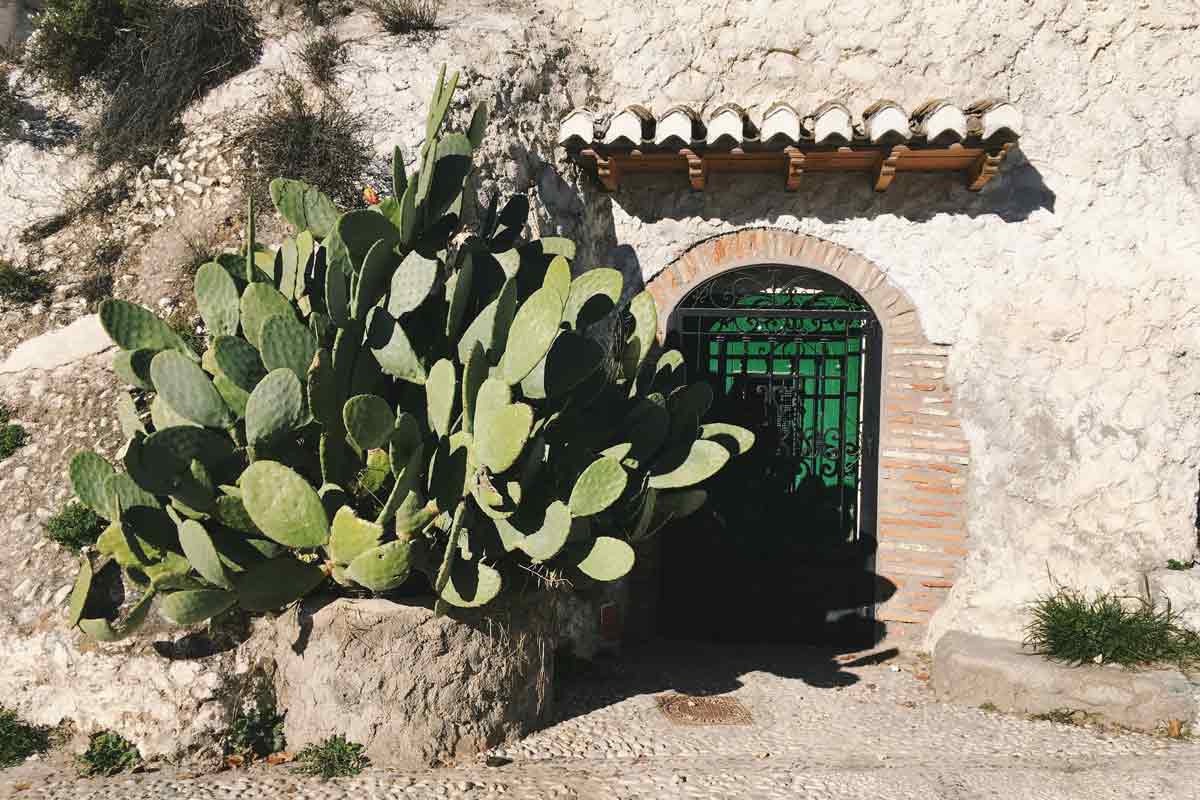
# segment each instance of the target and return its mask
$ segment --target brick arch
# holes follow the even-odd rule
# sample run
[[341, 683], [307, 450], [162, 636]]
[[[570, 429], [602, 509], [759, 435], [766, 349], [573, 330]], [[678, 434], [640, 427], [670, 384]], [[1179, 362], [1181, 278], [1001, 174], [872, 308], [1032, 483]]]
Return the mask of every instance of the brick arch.
[[895, 596], [877, 608], [877, 619], [888, 624], [888, 637], [920, 645], [931, 616], [941, 606], [958, 573], [966, 548], [965, 507], [969, 454], [945, 374], [951, 347], [928, 341], [913, 303], [876, 264], [843, 246], [812, 236], [779, 229], [755, 228], [719, 235], [696, 244], [646, 283], [659, 311], [659, 341], [663, 341], [673, 308], [696, 286], [721, 272], [764, 263], [796, 266], [823, 272], [850, 286], [866, 300], [882, 328], [882, 349], [878, 481], [878, 551], [875, 571], [897, 585]]

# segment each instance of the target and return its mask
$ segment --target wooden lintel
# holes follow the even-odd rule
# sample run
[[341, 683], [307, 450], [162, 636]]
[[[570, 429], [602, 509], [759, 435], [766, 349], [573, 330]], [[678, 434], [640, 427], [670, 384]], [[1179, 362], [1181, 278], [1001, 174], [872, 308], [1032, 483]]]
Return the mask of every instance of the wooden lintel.
[[686, 158], [688, 166], [688, 176], [690, 184], [693, 190], [699, 191], [703, 191], [705, 188], [708, 170], [706, 161], [699, 155], [689, 149], [682, 149], [678, 152]]
[[981, 153], [967, 172], [967, 187], [969, 191], [978, 192], [998, 173], [1001, 164], [1012, 143], [1006, 143], [997, 150]]
[[805, 158], [805, 154], [796, 147], [790, 146], [783, 149], [787, 157], [786, 168], [786, 173], [785, 190], [790, 192], [798, 189], [803, 175]]
[[612, 158], [603, 155], [592, 149], [581, 150], [581, 155], [594, 160], [596, 167], [596, 175], [604, 190], [610, 192], [615, 192], [619, 182], [619, 170]]
[[887, 191], [895, 176], [896, 166], [901, 157], [909, 150], [905, 145], [896, 145], [889, 150], [881, 151], [878, 161], [873, 170], [874, 191], [879, 192]]

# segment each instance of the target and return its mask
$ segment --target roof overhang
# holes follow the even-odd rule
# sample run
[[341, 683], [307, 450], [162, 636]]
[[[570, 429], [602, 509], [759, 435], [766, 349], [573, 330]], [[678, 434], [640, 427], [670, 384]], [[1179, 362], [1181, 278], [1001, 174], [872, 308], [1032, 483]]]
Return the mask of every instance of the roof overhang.
[[656, 173], [685, 175], [693, 189], [705, 190], [710, 173], [772, 173], [780, 175], [787, 190], [795, 190], [806, 173], [857, 172], [869, 175], [877, 192], [886, 190], [898, 172], [951, 172], [965, 175], [968, 190], [978, 191], [996, 174], [1005, 155], [1019, 139], [1023, 120], [1018, 110], [1006, 100], [989, 99], [962, 108], [947, 100], [929, 100], [910, 114], [895, 102], [881, 99], [868, 107], [857, 124], [845, 104], [827, 101], [805, 117], [788, 103], [776, 102], [756, 122], [744, 108], [730, 102], [715, 109], [706, 122], [694, 108], [676, 105], [657, 117], [645, 106], [633, 105], [606, 117], [584, 109], [575, 109], [562, 120], [557, 143], [607, 190], [615, 192], [624, 176]]

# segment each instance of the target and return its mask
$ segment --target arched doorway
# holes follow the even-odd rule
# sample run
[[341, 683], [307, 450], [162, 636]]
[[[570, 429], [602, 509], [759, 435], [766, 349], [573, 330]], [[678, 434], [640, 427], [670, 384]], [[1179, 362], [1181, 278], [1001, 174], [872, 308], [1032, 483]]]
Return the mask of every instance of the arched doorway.
[[757, 445], [708, 484], [709, 502], [702, 514], [663, 532], [659, 628], [667, 636], [716, 640], [860, 643], [872, 636], [877, 588], [875, 569], [880, 380], [882, 360], [880, 325], [867, 303], [853, 288], [817, 270], [767, 263], [731, 269], [702, 281], [679, 300], [668, 319], [667, 343], [685, 354], [689, 382], [706, 381], [714, 390], [713, 418], [741, 425], [755, 432]]
[[[872, 523], [876, 540], [872, 563], [863, 556], [862, 564], [874, 568], [874, 636], [885, 636], [890, 642], [922, 645], [928, 623], [954, 585], [967, 550], [966, 501], [970, 451], [958, 417], [948, 375], [951, 347], [927, 338], [913, 302], [876, 263], [834, 242], [788, 230], [760, 227], [724, 233], [696, 243], [646, 282], [659, 310], [659, 340], [681, 342], [680, 310], [698, 301], [687, 299], [707, 284], [709, 294], [723, 285], [712, 280], [747, 269], [775, 269], [783, 287], [795, 285], [814, 311], [831, 310], [828, 305], [854, 301], [840, 310], [868, 314], [869, 332], [877, 338], [876, 359], [864, 358], [864, 384], [873, 386], [860, 401], [864, 416], [873, 400], [878, 423], [860, 440], [870, 464], [860, 456], [856, 519], [860, 547], [868, 548]], [[661, 589], [665, 569], [677, 554], [649, 552], [640, 555], [631, 589], [629, 627], [632, 638], [669, 634]], [[735, 574], [736, 566], [710, 571], [703, 591], [735, 598], [761, 574]], [[725, 628], [748, 627], [780, 616], [778, 607], [752, 607]], [[861, 502], [863, 493], [877, 498], [875, 520], [867, 519], [873, 508]], [[764, 625], [779, 638], [786, 627]], [[743, 475], [744, 484], [758, 481], [757, 474]], [[706, 638], [719, 637], [710, 624]], [[670, 534], [659, 543], [672, 547]], [[870, 614], [864, 606], [860, 619]]]

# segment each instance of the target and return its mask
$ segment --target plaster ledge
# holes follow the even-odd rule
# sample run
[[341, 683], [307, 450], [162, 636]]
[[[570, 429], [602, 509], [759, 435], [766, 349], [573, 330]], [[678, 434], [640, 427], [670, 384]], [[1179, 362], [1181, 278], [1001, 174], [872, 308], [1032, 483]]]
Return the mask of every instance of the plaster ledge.
[[1200, 684], [1193, 683], [1179, 671], [1171, 669], [1136, 671], [1108, 665], [1069, 666], [1032, 655], [1017, 642], [988, 638], [954, 630], [940, 639], [934, 652], [933, 687], [939, 700], [976, 706], [988, 703], [1007, 713], [1036, 714], [1062, 709], [1080, 710], [1133, 730], [1149, 732], [1164, 728], [1170, 719], [1194, 724], [1200, 717]]

